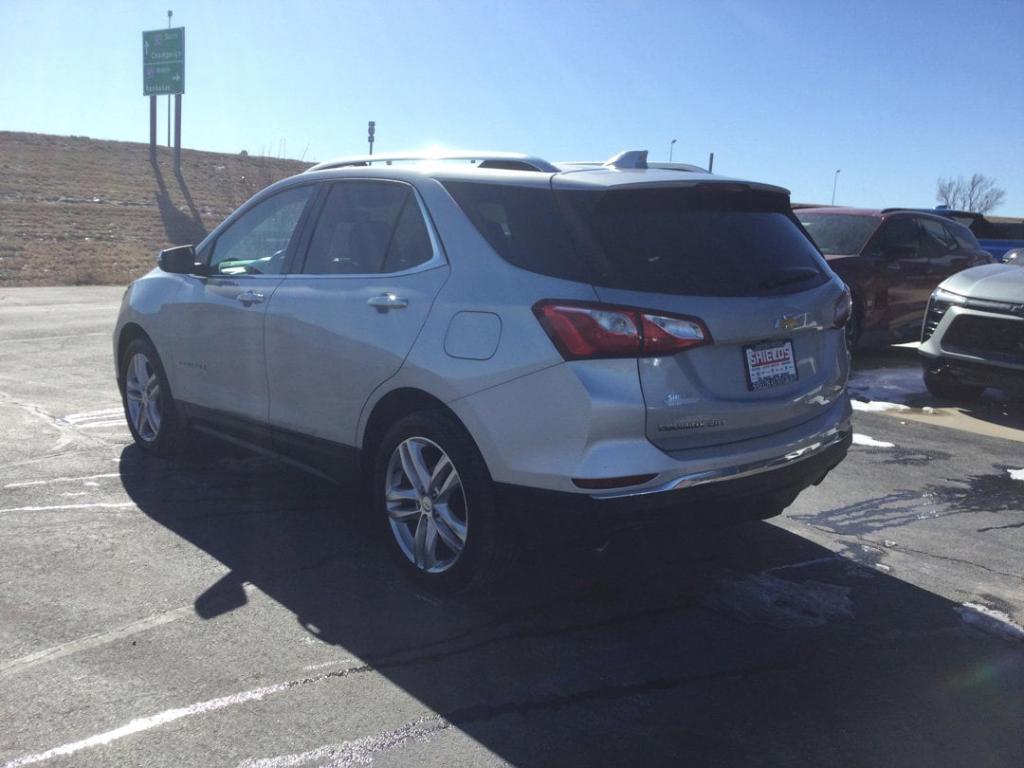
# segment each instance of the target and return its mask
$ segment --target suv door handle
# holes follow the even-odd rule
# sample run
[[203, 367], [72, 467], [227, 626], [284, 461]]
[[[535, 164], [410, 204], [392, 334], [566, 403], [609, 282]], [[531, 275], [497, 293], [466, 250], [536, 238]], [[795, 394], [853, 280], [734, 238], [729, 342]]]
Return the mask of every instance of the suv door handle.
[[392, 293], [388, 293], [370, 298], [367, 302], [368, 305], [379, 309], [398, 309], [408, 307], [408, 300]]
[[265, 297], [262, 292], [253, 290], [246, 290], [236, 296], [236, 300], [246, 306], [247, 306], [264, 302]]

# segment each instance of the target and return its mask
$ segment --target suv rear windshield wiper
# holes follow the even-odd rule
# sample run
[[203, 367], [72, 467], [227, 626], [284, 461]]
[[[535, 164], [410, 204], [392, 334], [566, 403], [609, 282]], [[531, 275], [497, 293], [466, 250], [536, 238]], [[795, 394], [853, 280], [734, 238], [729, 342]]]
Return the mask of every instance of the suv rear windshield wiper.
[[774, 272], [766, 279], [759, 284], [759, 287], [763, 289], [772, 289], [784, 286], [799, 283], [820, 276], [821, 273], [816, 269], [809, 267], [792, 267], [778, 270]]

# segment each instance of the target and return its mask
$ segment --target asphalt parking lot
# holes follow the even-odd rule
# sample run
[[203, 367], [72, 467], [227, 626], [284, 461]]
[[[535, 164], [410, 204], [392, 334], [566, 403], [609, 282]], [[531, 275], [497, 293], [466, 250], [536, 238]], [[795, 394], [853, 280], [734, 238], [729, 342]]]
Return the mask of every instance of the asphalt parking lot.
[[994, 396], [965, 410], [931, 401], [915, 381], [913, 350], [895, 349], [860, 357], [852, 381], [857, 439], [848, 458], [822, 485], [806, 492], [781, 518], [718, 533], [631, 536], [598, 552], [560, 552], [523, 559], [518, 574], [487, 604], [441, 601], [418, 594], [392, 571], [352, 492], [213, 442], [172, 463], [143, 457], [131, 444], [114, 383], [109, 336], [122, 291], [110, 288], [0, 289], [0, 765], [292, 766], [367, 765], [1021, 766], [1024, 757], [1024, 411]]

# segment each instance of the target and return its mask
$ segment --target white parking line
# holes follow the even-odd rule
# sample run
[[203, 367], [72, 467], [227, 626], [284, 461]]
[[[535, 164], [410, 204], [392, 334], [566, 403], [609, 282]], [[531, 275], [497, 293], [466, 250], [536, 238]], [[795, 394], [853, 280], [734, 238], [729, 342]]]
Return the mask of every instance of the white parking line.
[[116, 416], [123, 416], [123, 409], [119, 407], [112, 407], [110, 408], [84, 412], [66, 415], [60, 418], [60, 421], [75, 425], [90, 421], [101, 420], [107, 420]]
[[451, 723], [438, 715], [427, 716], [399, 728], [379, 734], [346, 741], [332, 745], [326, 745], [306, 752], [261, 759], [248, 759], [239, 764], [239, 768], [294, 768], [311, 763], [332, 768], [349, 768], [353, 766], [370, 764], [373, 760], [373, 755], [401, 748], [410, 743], [423, 743], [431, 741], [437, 734], [451, 727]]
[[148, 617], [113, 630], [92, 635], [35, 652], [7, 662], [0, 662], [0, 679], [19, 673], [29, 668], [61, 658], [83, 650], [96, 647], [166, 624], [183, 617], [194, 614], [194, 607], [190, 605]]
[[32, 506], [8, 508], [0, 508], [0, 513], [19, 512], [28, 512], [57, 511], [83, 509], [98, 508], [131, 508], [136, 506], [134, 502], [108, 503], [102, 502], [92, 503], [63, 505], [43, 506]]
[[[120, 473], [104, 473], [85, 476], [73, 477], [60, 477], [48, 479], [18, 482], [5, 484], [2, 488], [7, 489], [47, 485], [58, 483], [91, 480], [120, 477]], [[120, 459], [115, 460], [120, 462]]]
[[108, 744], [134, 734], [149, 730], [185, 718], [203, 714], [252, 701], [258, 701], [275, 694], [299, 686], [321, 682], [329, 679], [344, 677], [353, 672], [371, 669], [367, 666], [332, 671], [313, 678], [294, 680], [228, 695], [178, 708], [168, 709], [151, 716], [135, 719], [117, 728], [41, 752], [20, 757], [5, 763], [1, 768], [17, 768], [45, 761], [56, 757], [70, 755], [89, 748]]
[[43, 336], [0, 339], [0, 343], [31, 342], [39, 342], [57, 340], [76, 339], [84, 337], [97, 336], [108, 336], [110, 332], [104, 331], [98, 332], [90, 332], [78, 334], [66, 335]]

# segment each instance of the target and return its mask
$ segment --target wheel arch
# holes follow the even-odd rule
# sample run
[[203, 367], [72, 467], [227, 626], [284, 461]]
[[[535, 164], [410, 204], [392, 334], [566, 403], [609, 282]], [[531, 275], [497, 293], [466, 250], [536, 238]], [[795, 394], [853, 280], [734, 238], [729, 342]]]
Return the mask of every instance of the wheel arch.
[[471, 434], [463, 422], [443, 401], [423, 390], [411, 387], [402, 387], [388, 392], [375, 403], [366, 419], [360, 437], [361, 471], [371, 469], [373, 460], [381, 441], [389, 428], [399, 420], [415, 412], [426, 410], [438, 411], [450, 418], [457, 424], [473, 439]]
[[142, 338], [155, 347], [151, 338], [141, 326], [134, 322], [128, 322], [121, 329], [118, 337], [117, 348], [116, 367], [118, 374], [118, 381], [120, 386], [122, 375], [121, 367], [124, 355], [129, 345], [133, 341], [138, 338]]

